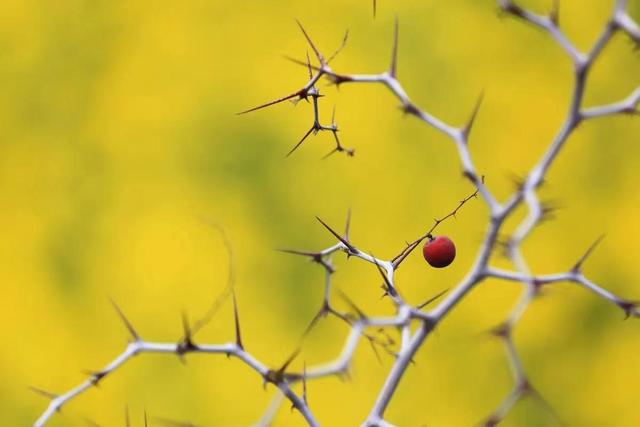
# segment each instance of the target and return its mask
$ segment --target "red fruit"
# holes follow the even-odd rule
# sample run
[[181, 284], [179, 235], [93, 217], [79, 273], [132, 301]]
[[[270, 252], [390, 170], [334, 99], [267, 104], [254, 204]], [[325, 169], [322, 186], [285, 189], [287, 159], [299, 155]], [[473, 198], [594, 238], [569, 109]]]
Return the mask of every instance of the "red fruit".
[[423, 255], [425, 259], [432, 267], [439, 268], [445, 267], [451, 264], [455, 258], [456, 252], [454, 243], [446, 236], [436, 236], [438, 237], [428, 239], [423, 248]]

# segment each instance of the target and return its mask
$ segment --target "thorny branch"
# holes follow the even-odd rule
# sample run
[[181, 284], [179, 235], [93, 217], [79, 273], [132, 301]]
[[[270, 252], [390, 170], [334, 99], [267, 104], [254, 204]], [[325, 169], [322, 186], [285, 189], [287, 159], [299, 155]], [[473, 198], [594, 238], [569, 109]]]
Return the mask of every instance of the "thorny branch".
[[[543, 287], [562, 282], [574, 283], [619, 307], [627, 317], [640, 317], [639, 303], [618, 297], [584, 276], [581, 268], [600, 240], [596, 241], [572, 267], [564, 272], [540, 275], [531, 272], [521, 251], [522, 244], [549, 211], [538, 198], [537, 191], [550, 168], [573, 132], [582, 121], [619, 114], [638, 114], [640, 87], [623, 100], [607, 105], [583, 107], [583, 97], [589, 71], [615, 33], [623, 33], [640, 46], [640, 28], [627, 12], [625, 0], [617, 0], [610, 18], [591, 48], [586, 53], [579, 50], [560, 29], [557, 3], [548, 15], [538, 15], [509, 0], [498, 0], [502, 12], [541, 29], [551, 37], [567, 55], [574, 65], [574, 86], [566, 117], [556, 136], [511, 197], [502, 203], [498, 202], [477, 172], [468, 149], [468, 138], [480, 105], [481, 96], [465, 125], [456, 127], [446, 123], [418, 107], [405, 92], [397, 76], [398, 27], [395, 23], [390, 69], [378, 74], [346, 74], [333, 71], [329, 63], [347, 42], [326, 60], [304, 28], [300, 28], [319, 64], [294, 60], [309, 69], [309, 80], [302, 88], [288, 95], [243, 112], [247, 113], [289, 100], [311, 100], [313, 105], [313, 125], [289, 154], [299, 147], [312, 132], [329, 131], [335, 136], [336, 148], [332, 151], [353, 154], [353, 150], [344, 148], [337, 137], [338, 129], [334, 121], [328, 127], [320, 124], [318, 102], [320, 94], [315, 85], [324, 76], [336, 85], [348, 83], [376, 83], [384, 85], [400, 102], [402, 110], [444, 134], [452, 141], [457, 151], [463, 173], [475, 187], [475, 191], [448, 214], [436, 220], [426, 232], [403, 248], [396, 257], [386, 261], [359, 249], [349, 237], [349, 215], [345, 234], [340, 234], [323, 221], [317, 218], [338, 242], [318, 252], [290, 250], [282, 251], [309, 258], [325, 270], [325, 291], [320, 309], [307, 328], [305, 335], [325, 316], [332, 315], [344, 321], [350, 329], [341, 352], [336, 359], [324, 365], [305, 367], [302, 372], [289, 372], [288, 367], [298, 354], [299, 348], [277, 370], [267, 367], [245, 349], [241, 340], [239, 314], [232, 288], [224, 296], [233, 295], [236, 341], [215, 345], [194, 343], [193, 332], [185, 318], [183, 338], [177, 343], [154, 343], [143, 340], [118, 306], [114, 305], [133, 339], [123, 352], [101, 370], [91, 374], [86, 381], [62, 394], [57, 395], [37, 389], [39, 393], [50, 399], [50, 404], [34, 425], [43, 426], [53, 414], [77, 396], [113, 373], [132, 357], [144, 353], [165, 353], [183, 356], [189, 353], [223, 354], [237, 358], [263, 378], [266, 384], [273, 384], [278, 390], [273, 403], [257, 425], [269, 425], [282, 398], [286, 398], [311, 426], [319, 425], [309, 407], [306, 382], [321, 377], [347, 375], [353, 354], [363, 336], [377, 353], [380, 349], [394, 357], [394, 363], [363, 426], [390, 426], [384, 415], [399, 383], [424, 341], [453, 308], [477, 285], [489, 278], [521, 283], [524, 287], [522, 295], [506, 320], [492, 332], [503, 341], [514, 378], [514, 387], [498, 407], [484, 422], [487, 427], [501, 422], [518, 400], [525, 396], [534, 396], [548, 406], [532, 386], [512, 338], [513, 328]], [[394, 275], [403, 260], [445, 220], [454, 216], [467, 202], [479, 194], [489, 209], [488, 227], [474, 263], [465, 277], [433, 309], [425, 310], [425, 306], [435, 301], [442, 293], [415, 307], [404, 300]], [[369, 317], [343, 294], [352, 312], [338, 311], [332, 304], [331, 278], [335, 272], [331, 258], [337, 251], [372, 264], [382, 274], [384, 294], [389, 296], [396, 309], [395, 316]], [[529, 212], [505, 241], [499, 240], [506, 220], [523, 203]], [[493, 252], [500, 244], [504, 244], [506, 254], [513, 265], [513, 270], [500, 269], [490, 265]], [[389, 328], [400, 331], [400, 342], [396, 343], [388, 332]], [[302, 386], [301, 395], [293, 391], [299, 382]], [[415, 332], [410, 331], [412, 322], [419, 322]]]

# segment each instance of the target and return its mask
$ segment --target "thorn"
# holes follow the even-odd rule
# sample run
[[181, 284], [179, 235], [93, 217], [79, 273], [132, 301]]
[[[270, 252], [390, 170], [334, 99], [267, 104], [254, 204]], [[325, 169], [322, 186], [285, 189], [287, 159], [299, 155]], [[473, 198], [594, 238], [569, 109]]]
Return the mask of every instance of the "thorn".
[[374, 341], [371, 339], [369, 339], [369, 342], [372, 349], [377, 360], [381, 365], [382, 363], [382, 359], [377, 348], [376, 347]]
[[503, 323], [495, 327], [490, 330], [490, 333], [496, 337], [498, 337], [504, 339], [509, 339], [511, 336], [511, 332], [512, 328], [511, 325], [506, 322]]
[[515, 4], [510, 0], [499, 0], [499, 6], [502, 11], [506, 13], [512, 14], [514, 16], [522, 18], [524, 15], [524, 10], [519, 6]]
[[404, 103], [399, 107], [405, 115], [408, 114], [415, 116], [419, 118], [423, 115], [421, 111], [417, 106], [412, 103], [408, 101]]
[[242, 350], [244, 350], [244, 348], [241, 337], [241, 331], [240, 326], [238, 309], [236, 297], [235, 290], [232, 290], [232, 299], [234, 311], [235, 332], [236, 336], [236, 345]]
[[344, 292], [338, 289], [336, 290], [345, 301], [357, 314], [360, 319], [367, 319], [366, 315]]
[[303, 340], [311, 331], [314, 328], [318, 321], [328, 313], [328, 309], [326, 308], [326, 304], [323, 304], [322, 308], [315, 314], [311, 321], [305, 329], [305, 330], [302, 335], [301, 339]]
[[124, 314], [123, 312], [113, 299], [109, 298], [110, 301], [119, 316], [125, 325], [130, 334], [134, 340], [135, 342], [139, 342], [141, 340], [140, 337]]
[[183, 339], [186, 341], [191, 341], [191, 332], [189, 324], [187, 315], [185, 311], [182, 311], [182, 322], [184, 337]]
[[298, 91], [286, 96], [277, 99], [246, 110], [236, 113], [236, 115], [242, 115], [271, 106], [285, 101], [296, 97], [300, 97], [300, 99], [306, 98], [306, 90], [302, 89], [302, 90]]
[[337, 134], [338, 130], [334, 129], [332, 132], [336, 145], [337, 146], [326, 155], [322, 157], [325, 159], [329, 157], [333, 154], [337, 152], [345, 152], [349, 157], [353, 157], [356, 151], [352, 148], [346, 148], [341, 145], [339, 138]]
[[373, 0], [373, 16], [374, 20], [376, 18], [377, 8], [377, 0]]
[[312, 259], [310, 260], [321, 265], [328, 271], [331, 273], [335, 273], [335, 270], [330, 263], [324, 259], [322, 253], [316, 252], [301, 251], [288, 249], [276, 249], [277, 251], [290, 254], [308, 257]]
[[130, 423], [129, 410], [128, 406], [125, 406], [125, 423], [126, 427], [130, 427]]
[[192, 333], [188, 319], [187, 314], [184, 310], [181, 315], [182, 321], [183, 332], [183, 336], [177, 345], [176, 350], [176, 354], [180, 357], [182, 362], [185, 363], [184, 354], [188, 352], [197, 348], [192, 339]]
[[328, 64], [339, 54], [346, 45], [348, 38], [349, 34], [349, 30], [346, 30], [342, 41], [341, 44], [336, 50], [329, 58], [326, 62]]
[[146, 408], [144, 411], [144, 426], [147, 427], [148, 427], [148, 418]]
[[638, 302], [636, 301], [620, 300], [615, 303], [625, 312], [625, 320], [631, 317], [631, 316], [636, 317], [640, 317], [640, 313], [637, 308], [638, 308]]
[[323, 69], [319, 67], [309, 63], [292, 57], [287, 55], [282, 55], [284, 59], [285, 59], [296, 64], [303, 66], [306, 68], [310, 68], [314, 71], [325, 74], [324, 73]]
[[489, 417], [483, 424], [484, 427], [494, 427], [498, 425], [501, 421], [501, 420], [497, 415], [493, 415]]
[[397, 73], [397, 64], [398, 46], [399, 26], [398, 22], [398, 18], [396, 15], [394, 23], [394, 30], [392, 50], [391, 58], [391, 62], [389, 71], [389, 75], [394, 78], [396, 77]]
[[291, 249], [277, 248], [276, 251], [284, 253], [292, 254], [297, 255], [310, 257], [315, 258], [319, 256], [320, 256], [320, 254], [316, 252], [312, 252], [295, 250]]
[[341, 371], [337, 372], [337, 375], [339, 375], [342, 381], [350, 381], [352, 380], [350, 368], [347, 364]]
[[354, 247], [345, 239], [342, 237], [332, 229], [323, 221], [318, 217], [316, 215], [316, 219], [332, 234], [342, 243], [345, 245], [352, 254], [356, 254], [360, 252]]
[[581, 270], [582, 266], [586, 260], [596, 248], [603, 239], [604, 239], [605, 235], [604, 234], [600, 236], [589, 246], [587, 250], [577, 262], [574, 266], [571, 271], [574, 273], [579, 273]]
[[392, 296], [397, 296], [397, 292], [396, 292], [394, 287], [387, 276], [386, 272], [378, 262], [374, 255], [372, 254], [371, 254], [374, 259], [374, 264], [376, 265], [377, 269], [382, 277], [384, 281], [384, 282], [383, 290], [385, 291], [385, 295], [388, 294]]
[[306, 405], [308, 406], [307, 393], [307, 388], [306, 377], [307, 373], [306, 368], [306, 362], [304, 362], [303, 365], [303, 377], [302, 375], [303, 392], [302, 397], [305, 404]]
[[28, 388], [35, 393], [52, 400], [58, 397], [59, 396], [55, 394], [39, 388], [33, 386], [29, 386]]
[[265, 376], [265, 385], [266, 387], [266, 382], [279, 383], [283, 381], [285, 372], [287, 368], [298, 355], [302, 349], [299, 346], [289, 357], [284, 363], [277, 371], [269, 370]]
[[309, 79], [312, 79], [313, 76], [312, 71], [309, 55], [307, 50], [306, 55], [307, 62], [309, 77]]
[[351, 208], [348, 208], [346, 219], [345, 229], [344, 238], [348, 241], [350, 237], [350, 230], [351, 216], [351, 212], [352, 214]]
[[559, 0], [552, 0], [552, 7], [549, 13], [549, 18], [552, 23], [557, 27], [559, 26]]
[[481, 92], [478, 97], [475, 105], [473, 109], [470, 117], [466, 124], [462, 130], [463, 134], [468, 137], [469, 134], [477, 116], [478, 112], [483, 100], [484, 96], [484, 91], [481, 91]]
[[84, 418], [84, 421], [87, 425], [95, 427], [100, 427], [100, 424], [99, 424], [91, 419], [89, 418]]
[[555, 212], [561, 209], [561, 206], [555, 202], [551, 201], [543, 201], [541, 204], [541, 214], [539, 218], [539, 223], [547, 222], [555, 219]]
[[417, 309], [421, 309], [438, 299], [450, 290], [448, 288], [440, 292], [434, 296], [430, 298], [418, 306], [417, 305]]
[[314, 52], [319, 61], [321, 66], [325, 65], [325, 63], [324, 59], [322, 55], [316, 47], [300, 22], [300, 21], [296, 20], [297, 23], [308, 43]]
[[339, 151], [339, 149], [338, 148], [334, 148], [328, 153], [324, 156], [323, 155], [322, 160], [329, 158], [332, 155]]
[[287, 153], [285, 157], [289, 157], [306, 139], [314, 130], [316, 126], [312, 126], [305, 134], [299, 142]]
[[107, 371], [85, 371], [85, 373], [91, 377], [92, 386], [93, 385], [97, 387], [99, 383], [108, 373]]

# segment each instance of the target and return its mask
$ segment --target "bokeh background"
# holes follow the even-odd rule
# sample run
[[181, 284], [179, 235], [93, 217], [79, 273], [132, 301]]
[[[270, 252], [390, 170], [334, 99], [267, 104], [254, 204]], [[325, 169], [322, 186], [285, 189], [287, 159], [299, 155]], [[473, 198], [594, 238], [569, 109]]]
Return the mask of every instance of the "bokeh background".
[[[503, 200], [513, 189], [514, 177], [522, 176], [539, 157], [563, 119], [570, 93], [572, 70], [568, 59], [544, 34], [511, 19], [500, 19], [493, 1], [378, 1], [378, 17], [373, 20], [370, 1], [166, 1], [6, 0], [0, 3], [0, 268], [2, 291], [0, 306], [0, 424], [30, 425], [48, 402], [28, 389], [29, 385], [61, 393], [85, 379], [84, 370], [98, 369], [122, 350], [128, 336], [107, 299], [116, 300], [145, 339], [173, 342], [181, 336], [180, 312], [199, 317], [225, 286], [228, 274], [226, 249], [210, 221], [223, 225], [233, 245], [242, 326], [247, 349], [274, 367], [287, 359], [322, 300], [322, 271], [308, 261], [276, 252], [275, 248], [319, 249], [334, 243], [314, 215], [341, 229], [348, 207], [353, 210], [352, 239], [359, 247], [390, 258], [473, 189], [461, 176], [454, 146], [436, 131], [400, 113], [391, 94], [376, 86], [322, 87], [321, 114], [327, 121], [335, 104], [343, 144], [357, 148], [354, 159], [339, 155], [320, 160], [333, 146], [330, 134], [315, 135], [290, 158], [283, 156], [311, 125], [310, 105], [286, 103], [251, 115], [235, 116], [236, 112], [300, 88], [307, 71], [282, 59], [282, 54], [303, 57], [307, 48], [293, 18], [300, 19], [323, 51], [332, 52], [348, 27], [350, 43], [334, 63], [338, 72], [379, 72], [388, 66], [394, 16], [400, 19], [399, 76], [417, 104], [450, 123], [463, 123], [482, 89], [486, 96], [471, 139], [472, 152], [491, 189]], [[582, 124], [552, 169], [541, 197], [561, 208], [523, 246], [533, 270], [542, 273], [566, 270], [599, 234], [607, 236], [586, 266], [588, 277], [625, 298], [640, 298], [638, 161], [640, 120], [623, 116]], [[533, 302], [514, 336], [531, 380], [569, 426], [640, 426], [637, 386], [640, 380], [640, 323], [624, 319], [619, 309], [570, 284], [560, 284]], [[522, 288], [498, 281], [482, 284], [446, 320], [418, 354], [389, 409], [387, 419], [401, 426], [470, 426], [488, 416], [512, 386], [502, 345], [486, 333], [507, 314]], [[183, 365], [176, 356], [144, 355], [73, 402], [51, 420], [51, 426], [124, 425], [124, 408], [128, 406], [134, 425], [142, 425], [143, 410], [154, 416], [218, 426], [245, 426], [259, 419], [273, 394], [254, 373], [233, 359], [193, 355]], [[380, 364], [366, 344], [356, 353], [350, 381], [329, 378], [309, 384], [310, 405], [324, 426], [353, 426], [364, 420], [392, 362], [388, 357]], [[398, 273], [398, 284], [408, 299], [417, 303], [457, 283], [471, 266], [486, 224], [487, 210], [475, 200], [439, 230], [457, 241], [460, 256], [448, 270], [429, 269], [417, 252]], [[640, 57], [625, 37], [617, 35], [593, 71], [584, 102], [589, 106], [626, 97], [640, 82]], [[370, 314], [390, 313], [389, 301], [381, 300], [377, 272], [368, 265], [338, 256], [334, 283]], [[586, 49], [597, 36], [613, 5], [609, 0], [562, 0], [561, 25], [580, 48]], [[311, 365], [335, 357], [347, 332], [344, 324], [328, 319], [310, 336], [293, 366]], [[505, 420], [507, 426], [549, 426], [553, 420], [536, 400], [524, 400]], [[197, 338], [204, 343], [232, 340], [232, 310], [227, 304]], [[283, 404], [275, 425], [302, 426], [301, 417]], [[549, 10], [548, 0], [523, 3], [538, 11]], [[629, 1], [633, 16], [640, 19], [640, 2]]]

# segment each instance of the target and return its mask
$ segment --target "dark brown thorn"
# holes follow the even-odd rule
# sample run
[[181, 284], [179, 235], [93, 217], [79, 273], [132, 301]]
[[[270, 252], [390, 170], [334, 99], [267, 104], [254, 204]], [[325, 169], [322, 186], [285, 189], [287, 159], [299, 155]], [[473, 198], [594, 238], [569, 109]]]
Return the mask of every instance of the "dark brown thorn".
[[141, 340], [140, 336], [138, 334], [135, 330], [132, 325], [126, 317], [123, 312], [113, 299], [109, 298], [110, 301], [117, 313], [120, 318], [125, 325], [130, 334], [134, 340], [135, 341], [137, 342]]
[[340, 295], [345, 301], [357, 314], [360, 319], [367, 319], [367, 317], [365, 313], [341, 290], [337, 289], [337, 290]]
[[349, 34], [349, 30], [346, 30], [342, 41], [341, 44], [336, 50], [329, 58], [326, 62], [326, 64], [329, 64], [342, 50], [346, 45], [348, 38]]
[[312, 79], [313, 77], [313, 69], [312, 71], [309, 55], [307, 50], [306, 54], [307, 64], [309, 76], [309, 79]]
[[376, 358], [379, 363], [382, 364], [382, 359], [380, 354], [373, 339], [372, 339], [367, 336], [368, 340]]
[[638, 310], [638, 302], [636, 301], [620, 300], [615, 303], [625, 312], [625, 320], [632, 316], [636, 317], [640, 317], [640, 313]]
[[187, 314], [185, 311], [182, 311], [182, 322], [184, 338], [183, 337], [184, 341], [191, 341], [192, 336]]
[[283, 58], [290, 61], [294, 63], [308, 68], [309, 67], [313, 70], [317, 72], [323, 72], [322, 68], [306, 62], [289, 56], [287, 55], [283, 55]]
[[144, 426], [147, 427], [148, 427], [148, 415], [146, 409], [144, 411]]
[[513, 16], [522, 18], [524, 15], [524, 10], [519, 6], [514, 3], [510, 0], [502, 0], [500, 3], [500, 9], [504, 12], [513, 15]]
[[373, 0], [373, 16], [374, 20], [376, 18], [377, 8], [377, 0]]
[[289, 157], [306, 139], [316, 128], [313, 125], [305, 134], [299, 142], [287, 153], [285, 157]]
[[298, 97], [302, 98], [306, 97], [306, 90], [303, 89], [288, 95], [280, 98], [243, 111], [236, 113], [238, 115], [242, 115], [248, 113], [268, 107], [285, 101], [293, 98]]
[[392, 296], [396, 296], [397, 294], [392, 284], [389, 280], [387, 276], [386, 272], [378, 262], [372, 252], [371, 256], [372, 255], [374, 262], [378, 270], [384, 281], [384, 284], [383, 289], [385, 292], [385, 294], [388, 294]]
[[534, 398], [543, 406], [544, 406], [548, 413], [554, 418], [558, 425], [566, 425], [561, 419], [559, 415], [553, 406], [544, 397], [531, 383], [527, 378], [523, 378], [517, 386], [518, 386], [522, 397], [530, 396]]
[[402, 110], [401, 111], [406, 115], [409, 114], [414, 116], [419, 117], [422, 115], [422, 111], [415, 105], [409, 101], [407, 101], [398, 107]]
[[512, 330], [512, 326], [509, 323], [505, 322], [491, 329], [490, 332], [493, 336], [501, 338], [506, 340], [510, 339]]
[[498, 425], [502, 420], [496, 415], [492, 415], [481, 425], [484, 427], [494, 427]]
[[345, 227], [344, 239], [348, 241], [350, 237], [350, 233], [351, 213], [351, 208], [348, 208]]
[[241, 350], [245, 350], [242, 342], [240, 324], [239, 318], [238, 307], [236, 297], [235, 290], [232, 290], [232, 298], [234, 313], [235, 332], [236, 336], [236, 344]]
[[284, 363], [278, 370], [276, 373], [277, 376], [281, 378], [285, 372], [288, 367], [299, 354], [301, 352], [301, 348], [299, 346], [289, 357]]
[[302, 251], [286, 249], [276, 249], [277, 251], [290, 254], [308, 257], [312, 259], [310, 260], [321, 265], [328, 271], [333, 274], [335, 271], [331, 264], [324, 259], [322, 253], [318, 252], [314, 252]]
[[445, 289], [434, 296], [430, 298], [424, 302], [417, 306], [417, 309], [421, 309], [438, 299], [449, 291], [449, 289]]
[[302, 380], [303, 390], [302, 397], [304, 402], [308, 407], [307, 392], [307, 386], [306, 379], [307, 373], [306, 366], [306, 362], [303, 362], [303, 369]]
[[602, 234], [604, 235], [599, 236], [589, 247], [587, 250], [576, 263], [572, 269], [571, 271], [575, 273], [577, 273], [581, 271], [582, 266], [587, 259], [596, 248], [606, 235]]
[[82, 419], [84, 421], [86, 425], [94, 427], [100, 427], [100, 424], [99, 424], [91, 419], [86, 417]]
[[547, 222], [555, 219], [555, 212], [563, 208], [557, 202], [551, 201], [543, 201], [541, 204], [541, 215], [539, 219], [539, 223]]
[[109, 373], [106, 371], [85, 371], [83, 372], [89, 376], [90, 376], [90, 380], [94, 386], [98, 386], [100, 381]]
[[397, 15], [394, 22], [394, 28], [393, 43], [391, 55], [391, 62], [389, 70], [389, 75], [394, 78], [397, 76], [397, 67], [398, 45], [399, 27]]
[[326, 64], [325, 63], [324, 58], [320, 52], [316, 47], [312, 41], [308, 34], [300, 22], [300, 21], [296, 20], [297, 23], [308, 43], [314, 52], [321, 66]]
[[323, 220], [316, 216], [316, 219], [332, 234], [342, 243], [347, 247], [350, 252], [350, 253], [355, 254], [360, 252], [354, 247], [345, 239], [342, 237], [324, 222]]
[[195, 344], [193, 343], [192, 336], [192, 332], [186, 312], [182, 311], [181, 317], [182, 321], [183, 332], [183, 336], [177, 344], [176, 350], [176, 354], [180, 357], [183, 363], [186, 361], [183, 357], [185, 353], [196, 348]]
[[354, 325], [353, 324], [352, 321], [349, 316], [338, 311], [329, 306], [328, 309], [328, 313], [335, 316], [336, 317], [344, 322], [350, 326]]
[[483, 100], [484, 96], [484, 91], [481, 91], [478, 97], [469, 119], [463, 128], [462, 131], [466, 138], [469, 134], [472, 128]]
[[326, 306], [326, 304], [323, 304], [322, 308], [316, 313], [310, 322], [305, 329], [305, 330], [302, 335], [301, 340], [304, 340], [313, 329], [321, 318], [325, 316], [329, 311]]
[[560, 6], [559, 4], [559, 0], [552, 0], [552, 7], [549, 13], [549, 19], [557, 28], [559, 25], [559, 10]]
[[322, 160], [326, 159], [330, 157], [334, 154], [340, 151], [338, 148], [334, 148], [328, 153], [322, 157]]
[[129, 410], [128, 406], [125, 406], [125, 423], [126, 427], [130, 427], [130, 423]]
[[332, 132], [336, 145], [337, 146], [322, 158], [325, 159], [329, 157], [333, 154], [338, 152], [342, 152], [346, 153], [348, 157], [353, 157], [355, 152], [356, 151], [352, 148], [346, 148], [341, 145], [339, 138], [337, 134], [338, 130], [334, 129]]
[[297, 255], [310, 257], [313, 258], [320, 256], [320, 254], [316, 252], [300, 251], [299, 250], [285, 249], [284, 249], [279, 248], [275, 250], [280, 252]]
[[58, 397], [59, 396], [55, 394], [39, 388], [33, 386], [29, 386], [28, 388], [37, 394], [52, 400]]

